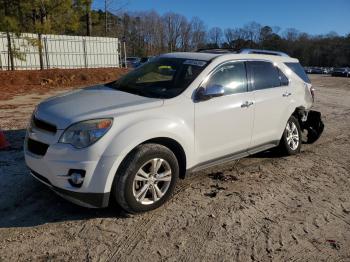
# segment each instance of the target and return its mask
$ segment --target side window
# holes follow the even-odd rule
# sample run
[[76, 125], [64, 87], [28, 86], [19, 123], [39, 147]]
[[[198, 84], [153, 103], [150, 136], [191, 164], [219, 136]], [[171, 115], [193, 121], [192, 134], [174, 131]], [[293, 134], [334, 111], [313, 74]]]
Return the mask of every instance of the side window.
[[277, 68], [279, 74], [280, 84], [282, 86], [288, 86], [289, 84], [289, 80], [286, 76], [281, 70]]
[[278, 70], [272, 63], [263, 61], [251, 61], [247, 63], [250, 71], [253, 82], [254, 89], [257, 90], [265, 89], [270, 88], [277, 87], [281, 86], [281, 82], [280, 77]]
[[302, 66], [298, 63], [297, 63], [291, 62], [293, 63], [285, 63], [288, 67], [304, 81], [307, 83], [311, 83], [311, 82]]
[[221, 65], [216, 71], [210, 78], [206, 84], [206, 86], [213, 85], [219, 85], [223, 86], [225, 91], [225, 95], [238, 93], [247, 92], [247, 88], [246, 71], [244, 62], [234, 62]]

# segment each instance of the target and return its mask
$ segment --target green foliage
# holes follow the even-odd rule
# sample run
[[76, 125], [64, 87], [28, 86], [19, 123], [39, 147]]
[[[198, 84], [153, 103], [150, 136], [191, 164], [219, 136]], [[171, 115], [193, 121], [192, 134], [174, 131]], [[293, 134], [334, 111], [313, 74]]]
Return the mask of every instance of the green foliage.
[[26, 60], [26, 55], [25, 53], [20, 51], [20, 48], [16, 46], [14, 42], [12, 44], [12, 54], [14, 58], [19, 60], [24, 61]]
[[[81, 11], [81, 7], [76, 5], [70, 0], [2, 0], [0, 3], [0, 31], [21, 32], [29, 32], [45, 34], [55, 34], [74, 33], [78, 30], [80, 23]], [[86, 0], [80, 2], [87, 2]]]

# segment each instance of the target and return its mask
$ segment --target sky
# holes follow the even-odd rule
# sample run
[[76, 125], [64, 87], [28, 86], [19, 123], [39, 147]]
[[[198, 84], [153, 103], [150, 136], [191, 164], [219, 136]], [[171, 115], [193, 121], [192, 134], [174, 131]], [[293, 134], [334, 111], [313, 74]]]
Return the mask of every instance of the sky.
[[[106, 0], [110, 2], [110, 10], [117, 9], [122, 5], [124, 11], [145, 11], [154, 10], [161, 14], [171, 11], [182, 14], [189, 19], [196, 16], [202, 19], [209, 28], [217, 26], [223, 29], [233, 27], [240, 27], [250, 22], [254, 21], [260, 23], [261, 25], [278, 26], [283, 30], [289, 28], [295, 28], [300, 31], [314, 35], [321, 34], [325, 34], [334, 31], [341, 35], [345, 35], [350, 33], [350, 0], [200, 0]], [[94, 0], [93, 8], [104, 8], [104, 0]]]

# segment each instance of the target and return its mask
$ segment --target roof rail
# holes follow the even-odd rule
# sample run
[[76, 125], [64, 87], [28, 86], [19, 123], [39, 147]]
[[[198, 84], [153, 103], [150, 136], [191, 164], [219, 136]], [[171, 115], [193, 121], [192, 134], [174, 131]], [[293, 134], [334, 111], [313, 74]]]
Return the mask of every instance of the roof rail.
[[277, 51], [264, 50], [258, 49], [242, 49], [237, 53], [244, 54], [255, 54], [270, 55], [281, 56], [285, 57], [289, 57], [289, 55], [283, 52]]
[[214, 53], [218, 54], [233, 53], [237, 53], [237, 51], [233, 49], [229, 48], [204, 48], [196, 50], [196, 52], [205, 53]]

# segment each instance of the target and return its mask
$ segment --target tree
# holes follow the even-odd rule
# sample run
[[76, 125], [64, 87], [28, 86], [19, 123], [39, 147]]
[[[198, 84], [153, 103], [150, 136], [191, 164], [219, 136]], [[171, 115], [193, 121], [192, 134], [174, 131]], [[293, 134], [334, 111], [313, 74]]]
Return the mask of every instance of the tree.
[[191, 49], [195, 49], [194, 50], [204, 47], [205, 43], [206, 29], [204, 23], [200, 18], [197, 17], [193, 17], [190, 23], [191, 29]]
[[223, 35], [222, 29], [218, 27], [212, 27], [208, 32], [208, 39], [210, 44], [212, 44], [215, 48], [219, 48], [221, 44]]
[[185, 22], [186, 24], [186, 18], [182, 15], [171, 12], [164, 14], [163, 19], [165, 32], [165, 36], [167, 40], [168, 47], [168, 51], [173, 52], [171, 51], [175, 51], [178, 45], [181, 34], [181, 29], [184, 25]]
[[75, 0], [73, 3], [73, 5], [78, 12], [78, 13], [83, 14], [84, 14], [83, 17], [85, 21], [86, 30], [86, 34], [87, 36], [91, 36], [92, 34], [92, 11], [91, 9], [93, 0]]
[[8, 50], [8, 69], [14, 70], [14, 56], [15, 50], [11, 40], [11, 35], [12, 33], [16, 33], [18, 34], [20, 30], [20, 26], [19, 22], [17, 18], [19, 9], [20, 2], [18, 1], [3, 0], [0, 4], [1, 15], [0, 24], [0, 29], [1, 31], [5, 31], [7, 40]]
[[243, 27], [243, 29], [251, 45], [250, 47], [253, 47], [254, 43], [257, 43], [259, 40], [260, 33], [261, 27], [261, 25], [255, 22], [251, 22], [247, 24]]

